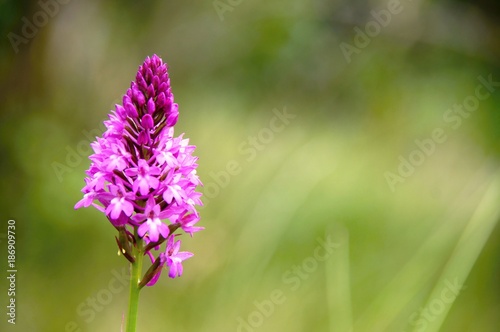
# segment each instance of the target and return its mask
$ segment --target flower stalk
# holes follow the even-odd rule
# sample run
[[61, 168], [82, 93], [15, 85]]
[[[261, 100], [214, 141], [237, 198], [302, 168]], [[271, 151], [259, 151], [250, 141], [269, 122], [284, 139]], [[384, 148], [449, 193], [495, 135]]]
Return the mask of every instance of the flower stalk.
[[140, 237], [136, 236], [136, 246], [134, 246], [134, 253], [135, 261], [131, 263], [131, 276], [130, 280], [129, 303], [127, 321], [127, 327], [126, 332], [135, 332], [138, 312], [139, 294], [142, 287], [140, 286], [142, 270], [142, 267], [144, 252], [142, 251], [143, 241]]

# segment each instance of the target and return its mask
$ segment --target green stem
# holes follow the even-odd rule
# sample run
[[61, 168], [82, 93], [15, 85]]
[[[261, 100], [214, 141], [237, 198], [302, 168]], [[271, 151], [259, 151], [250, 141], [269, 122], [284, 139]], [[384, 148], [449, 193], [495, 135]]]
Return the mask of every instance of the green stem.
[[127, 332], [136, 332], [136, 325], [138, 309], [139, 295], [140, 289], [139, 285], [142, 272], [143, 252], [143, 242], [141, 238], [136, 235], [136, 244], [133, 248], [135, 258], [135, 262], [131, 263], [132, 267], [130, 283], [129, 304], [128, 312], [127, 325]]

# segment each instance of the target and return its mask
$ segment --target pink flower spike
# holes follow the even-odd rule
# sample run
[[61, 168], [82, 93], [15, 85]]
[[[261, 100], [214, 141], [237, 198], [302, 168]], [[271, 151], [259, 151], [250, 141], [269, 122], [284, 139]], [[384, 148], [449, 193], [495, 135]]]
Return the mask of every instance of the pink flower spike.
[[[182, 262], [194, 255], [189, 252], [180, 252], [180, 241], [174, 241], [178, 231], [192, 235], [204, 228], [196, 226], [199, 217], [196, 207], [202, 205], [200, 192], [195, 191], [202, 184], [196, 173], [198, 157], [193, 156], [195, 148], [184, 135], [174, 136], [174, 126], [179, 118], [179, 105], [175, 102], [168, 71], [168, 66], [156, 55], [147, 58], [139, 67], [134, 79], [123, 96], [120, 104], [116, 104], [104, 122], [105, 131], [90, 144], [93, 150], [82, 191], [83, 198], [74, 205], [75, 209], [91, 206], [103, 213], [119, 234], [117, 241], [120, 251], [129, 262], [133, 263], [135, 259], [133, 252], [142, 252], [150, 257], [153, 265], [143, 280], [148, 286], [154, 284], [160, 276], [159, 264], [169, 268], [169, 276], [173, 278], [183, 274]], [[158, 254], [165, 241], [165, 252]], [[142, 237], [142, 241], [137, 241], [136, 236]]]

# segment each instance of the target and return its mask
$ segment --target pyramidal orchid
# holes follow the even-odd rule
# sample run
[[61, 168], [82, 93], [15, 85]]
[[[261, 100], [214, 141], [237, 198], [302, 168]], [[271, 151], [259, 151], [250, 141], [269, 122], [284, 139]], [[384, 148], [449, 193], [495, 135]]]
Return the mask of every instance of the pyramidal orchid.
[[[166, 64], [156, 55], [147, 58], [139, 68], [134, 81], [123, 97], [121, 105], [117, 105], [105, 123], [106, 131], [91, 144], [94, 153], [89, 157], [91, 164], [86, 174], [83, 199], [75, 205], [75, 209], [92, 206], [103, 213], [118, 232], [116, 239], [120, 252], [131, 264], [131, 279], [129, 313], [127, 323], [127, 331], [135, 331], [139, 290], [144, 286], [151, 286], [155, 284], [164, 268], [169, 269], [168, 276], [174, 278], [182, 275], [183, 269], [182, 262], [192, 256], [190, 252], [180, 251], [181, 240], [177, 240], [177, 229], [190, 235], [204, 228], [195, 225], [200, 219], [195, 205], [202, 205], [200, 198], [201, 194], [195, 190], [201, 183], [196, 173], [197, 158], [192, 155], [195, 148], [183, 135], [174, 138], [174, 126], [179, 118], [178, 105], [174, 101]], [[149, 257], [152, 264], [146, 272], [142, 274], [142, 262], [145, 255]]]

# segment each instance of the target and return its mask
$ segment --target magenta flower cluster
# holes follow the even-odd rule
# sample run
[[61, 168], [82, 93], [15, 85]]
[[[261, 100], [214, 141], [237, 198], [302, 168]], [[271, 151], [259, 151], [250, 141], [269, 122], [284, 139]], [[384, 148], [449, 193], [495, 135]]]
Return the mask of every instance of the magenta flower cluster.
[[[145, 242], [144, 252], [151, 258], [153, 265], [143, 280], [152, 286], [157, 280], [163, 267], [168, 266], [169, 276], [173, 278], [182, 274], [182, 261], [192, 256], [190, 252], [180, 252], [180, 240], [176, 241], [174, 232], [179, 228], [190, 235], [204, 228], [195, 226], [200, 218], [195, 206], [202, 205], [200, 198], [201, 194], [195, 190], [201, 183], [196, 173], [197, 158], [192, 155], [195, 148], [183, 135], [174, 138], [174, 127], [178, 118], [178, 105], [174, 101], [166, 65], [157, 55], [147, 58], [139, 68], [135, 79], [123, 97], [122, 105], [116, 105], [115, 109], [104, 123], [107, 129], [101, 137], [91, 144], [94, 154], [90, 156], [91, 164], [87, 172], [86, 184], [82, 190], [85, 197], [76, 204], [74, 208], [93, 206], [104, 213], [112, 224], [119, 232], [117, 242], [123, 255], [133, 263], [134, 259], [130, 247], [136, 245], [137, 236]], [[166, 249], [155, 257], [154, 253], [159, 251], [162, 242], [166, 242]]]

